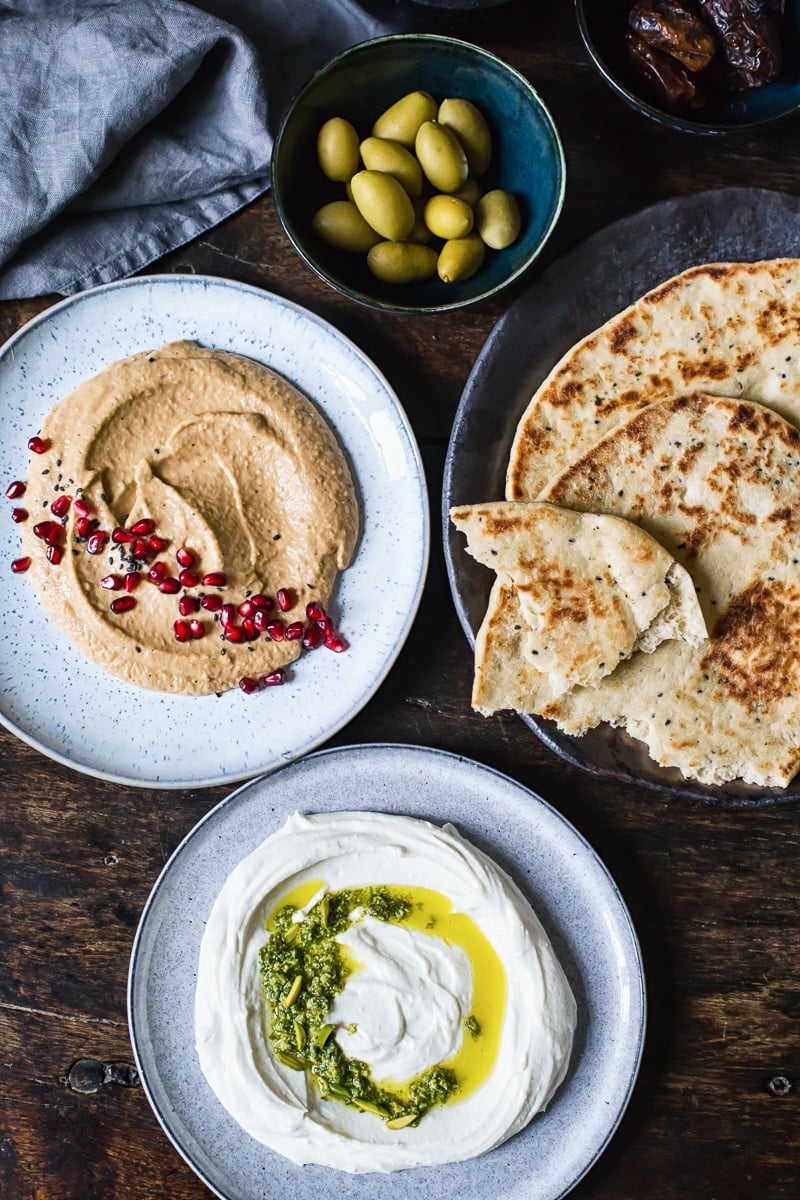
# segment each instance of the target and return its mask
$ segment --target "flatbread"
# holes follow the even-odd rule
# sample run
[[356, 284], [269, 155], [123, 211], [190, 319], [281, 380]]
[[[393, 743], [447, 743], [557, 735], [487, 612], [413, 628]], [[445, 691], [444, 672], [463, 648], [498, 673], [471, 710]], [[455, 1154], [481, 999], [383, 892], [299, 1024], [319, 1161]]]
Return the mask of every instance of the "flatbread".
[[534, 500], [553, 477], [584, 453], [608, 431], [649, 404], [697, 390], [707, 394], [755, 400], [774, 409], [796, 425], [800, 419], [800, 260], [780, 259], [757, 263], [713, 264], [695, 267], [660, 285], [577, 344], [558, 363], [532, 399], [519, 424], [510, 456], [506, 488], [507, 499]]
[[[468, 537], [468, 553], [494, 570], [515, 595], [522, 621], [520, 654], [531, 668], [526, 703], [528, 711], [538, 711], [539, 705], [563, 695], [576, 685], [593, 686], [639, 648], [651, 652], [664, 638], [685, 636], [696, 645], [706, 638], [706, 627], [690, 576], [650, 535], [637, 526], [613, 516], [578, 513], [547, 503], [500, 502], [452, 508], [450, 515], [455, 525]], [[486, 713], [507, 705], [491, 685], [486, 695], [480, 654], [476, 657], [475, 705]]]
[[[786, 786], [800, 764], [800, 432], [768, 407], [696, 394], [651, 405], [608, 434], [544, 490], [546, 500], [577, 510], [608, 512], [640, 524], [691, 571], [711, 639], [698, 647], [666, 640], [650, 655], [636, 655], [591, 689], [575, 689], [542, 710], [566, 731], [577, 734], [606, 720], [646, 742], [654, 759], [704, 783], [719, 784], [738, 778], [760, 786]], [[487, 613], [490, 624], [501, 618]]]

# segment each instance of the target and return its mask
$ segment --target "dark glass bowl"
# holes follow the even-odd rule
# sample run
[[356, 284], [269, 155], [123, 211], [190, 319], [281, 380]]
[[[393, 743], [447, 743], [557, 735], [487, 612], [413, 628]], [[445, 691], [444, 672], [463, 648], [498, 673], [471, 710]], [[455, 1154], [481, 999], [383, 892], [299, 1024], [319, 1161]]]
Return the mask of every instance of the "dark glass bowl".
[[784, 59], [782, 74], [773, 83], [741, 92], [730, 92], [725, 97], [691, 113], [677, 114], [659, 106], [647, 93], [645, 85], [637, 80], [628, 63], [624, 48], [627, 16], [635, 0], [574, 0], [580, 35], [593, 62], [612, 89], [640, 114], [674, 129], [695, 134], [722, 134], [758, 127], [794, 114], [800, 110], [800, 0], [787, 0], [781, 27], [781, 37]]

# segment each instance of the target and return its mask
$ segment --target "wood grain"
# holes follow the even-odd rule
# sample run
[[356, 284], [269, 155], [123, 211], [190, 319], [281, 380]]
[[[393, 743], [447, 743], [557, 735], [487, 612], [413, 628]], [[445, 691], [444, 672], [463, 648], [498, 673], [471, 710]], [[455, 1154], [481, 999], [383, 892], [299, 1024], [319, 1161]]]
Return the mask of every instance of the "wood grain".
[[[434, 534], [430, 573], [417, 622], [381, 691], [332, 743], [397, 741], [431, 745], [481, 760], [539, 792], [572, 821], [604, 858], [631, 910], [647, 964], [649, 1027], [643, 1067], [630, 1107], [604, 1156], [572, 1193], [577, 1200], [685, 1200], [792, 1200], [800, 1194], [800, 926], [797, 879], [800, 821], [796, 805], [732, 812], [588, 777], [555, 759], [516, 717], [481, 718], [469, 710], [471, 659], [450, 600], [438, 532], [441, 471], [453, 414], [473, 363], [493, 325], [525, 284], [490, 302], [435, 319], [389, 316], [346, 302], [310, 275], [282, 234], [269, 196], [154, 266], [154, 270], [218, 274], [262, 286], [307, 306], [335, 324], [371, 356], [401, 396], [424, 451]], [[128, 960], [138, 917], [157, 874], [182, 837], [227, 789], [168, 792], [125, 788], [72, 773], [0, 729], [4, 789], [0, 826], [0, 1193], [7, 1200], [193, 1200], [210, 1195], [174, 1150], [156, 1122], [141, 1087], [107, 1083], [90, 1095], [71, 1091], [66, 1078], [75, 1061], [131, 1062], [125, 995]], [[583, 53], [569, 4], [512, 5], [504, 15], [451, 27], [500, 54], [530, 78], [551, 108], [567, 149], [567, 205], [542, 265], [589, 233], [655, 200], [708, 187], [752, 183], [798, 193], [797, 119], [759, 132], [701, 141], [678, 136], [640, 119], [612, 96]], [[0, 304], [0, 338], [5, 338], [57, 298]], [[775, 1078], [789, 1079], [787, 1095], [769, 1091]], [[415, 6], [403, 4], [396, 11], [408, 26]]]

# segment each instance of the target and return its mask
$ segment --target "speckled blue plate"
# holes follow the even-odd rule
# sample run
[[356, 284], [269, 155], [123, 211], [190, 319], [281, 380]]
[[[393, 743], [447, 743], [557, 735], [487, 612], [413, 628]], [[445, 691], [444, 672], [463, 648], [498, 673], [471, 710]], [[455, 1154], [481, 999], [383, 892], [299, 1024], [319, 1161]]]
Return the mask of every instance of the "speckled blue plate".
[[[165, 867], [145, 907], [132, 951], [128, 1000], [132, 1044], [145, 1092], [167, 1136], [210, 1189], [224, 1200], [544, 1200], [556, 1200], [571, 1190], [600, 1156], [619, 1123], [633, 1089], [643, 1048], [646, 1008], [641, 954], [630, 916], [607, 869], [581, 835], [546, 802], [511, 779], [473, 761], [424, 747], [385, 744], [344, 747], [321, 752], [240, 788], [209, 813], [184, 840]], [[222, 1107], [201, 1073], [194, 1047], [195, 974], [204, 925], [218, 892], [234, 867], [295, 811], [373, 810], [453, 823], [465, 837], [488, 854], [513, 877], [540, 916], [578, 1002], [578, 1026], [568, 1076], [547, 1110], [515, 1137], [487, 1155], [462, 1163], [382, 1175], [351, 1175], [315, 1166], [298, 1167], [250, 1138]]]
[[[294, 304], [253, 287], [213, 277], [171, 275], [136, 278], [94, 289], [60, 302], [24, 327], [0, 350], [0, 488], [27, 473], [27, 441], [50, 408], [84, 380], [119, 358], [178, 339], [195, 339], [206, 346], [241, 353], [276, 369], [315, 402], [335, 431], [352, 467], [361, 508], [362, 532], [354, 562], [339, 578], [332, 608], [351, 649], [340, 655], [321, 649], [298, 660], [289, 685], [247, 697], [237, 689], [220, 696], [188, 697], [150, 691], [125, 682], [90, 663], [45, 616], [27, 578], [10, 572], [10, 561], [19, 555], [19, 533], [8, 512], [0, 525], [0, 569], [3, 573], [3, 619], [0, 625], [0, 722], [51, 758], [92, 775], [129, 784], [167, 788], [207, 786], [250, 778], [318, 746], [354, 716], [381, 684], [406, 638], [418, 606], [428, 561], [429, 523], [426, 485], [415, 439], [396, 395], [368, 357], [331, 325]], [[390, 600], [375, 605], [378, 591]]]

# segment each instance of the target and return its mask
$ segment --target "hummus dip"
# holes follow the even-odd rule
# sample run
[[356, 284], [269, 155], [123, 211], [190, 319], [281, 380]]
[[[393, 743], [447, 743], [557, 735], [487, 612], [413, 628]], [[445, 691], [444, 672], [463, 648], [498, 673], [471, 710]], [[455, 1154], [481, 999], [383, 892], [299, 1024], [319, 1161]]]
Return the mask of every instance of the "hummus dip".
[[[351, 1172], [387, 1171], [466, 1160], [492, 1149], [524, 1127], [548, 1103], [566, 1074], [576, 1022], [576, 1002], [539, 920], [510, 877], [449, 825], [441, 828], [419, 819], [367, 812], [342, 812], [307, 816], [295, 815], [238, 865], [226, 881], [208, 918], [200, 949], [195, 1004], [196, 1047], [202, 1071], [224, 1107], [251, 1136], [298, 1164], [314, 1163]], [[345, 979], [323, 1021], [324, 1054], [312, 1054], [314, 1075], [308, 1068], [308, 1046], [321, 1040], [313, 1022], [314, 1003], [325, 994], [315, 963], [316, 942], [301, 974], [270, 1004], [265, 997], [275, 980], [265, 969], [273, 944], [282, 937], [293, 947], [303, 939], [302, 926], [322, 910], [322, 923], [334, 926], [335, 905], [349, 905], [358, 900], [335, 939], [346, 963]], [[353, 1102], [353, 1079], [366, 1071], [378, 1088], [379, 1104]], [[453, 1083], [450, 1093], [419, 1104], [418, 1082], [448, 1077]], [[344, 1091], [320, 1081], [333, 1058], [345, 1063]], [[294, 1012], [298, 1051], [282, 1048], [280, 1029]], [[420, 1109], [418, 1121], [380, 1110], [385, 1103]], [[384, 902], [373, 910], [363, 896], [373, 893]]]
[[[31, 517], [21, 528], [25, 553], [32, 559], [30, 575], [47, 612], [83, 653], [102, 667], [134, 683], [162, 691], [202, 695], [236, 686], [241, 678], [271, 674], [300, 656], [302, 641], [277, 641], [264, 634], [241, 645], [222, 639], [218, 613], [191, 606], [208, 594], [238, 606], [250, 595], [274, 597], [279, 589], [287, 589], [291, 609], [274, 614], [286, 624], [305, 620], [307, 603], [327, 604], [338, 572], [350, 563], [358, 532], [358, 510], [351, 474], [331, 429], [310, 401], [290, 383], [261, 364], [241, 356], [180, 342], [118, 361], [77, 388], [48, 414], [41, 431], [47, 451], [33, 455], [26, 496]], [[33, 525], [53, 516], [51, 505], [66, 495], [71, 505], [63, 519], [63, 558], [48, 562], [45, 543], [34, 535]], [[115, 544], [111, 531], [130, 528], [149, 521], [166, 548], [137, 562], [131, 543]], [[174, 555], [181, 547], [190, 551], [197, 582], [168, 594], [146, 575], [160, 561], [173, 581], [182, 570]], [[79, 536], [76, 499], [87, 505], [96, 527], [108, 535], [101, 553], [91, 553], [89, 538]], [[181, 592], [189, 592], [187, 616], [199, 623], [193, 638], [175, 640]], [[139, 572], [135, 593], [100, 585], [100, 579]], [[204, 576], [222, 573], [224, 587], [202, 586]], [[127, 596], [120, 611], [111, 610], [113, 602]]]

